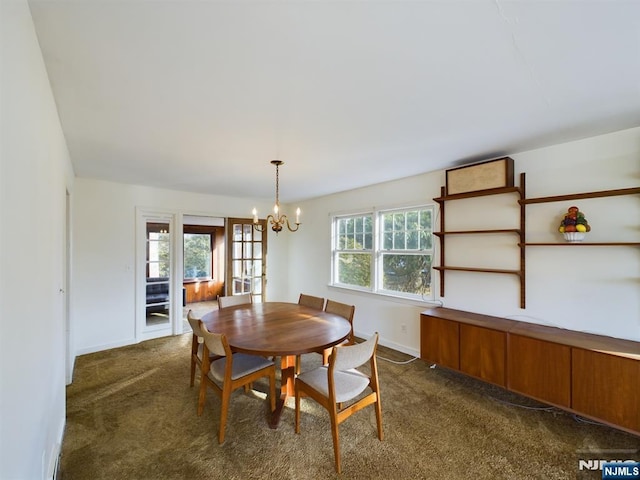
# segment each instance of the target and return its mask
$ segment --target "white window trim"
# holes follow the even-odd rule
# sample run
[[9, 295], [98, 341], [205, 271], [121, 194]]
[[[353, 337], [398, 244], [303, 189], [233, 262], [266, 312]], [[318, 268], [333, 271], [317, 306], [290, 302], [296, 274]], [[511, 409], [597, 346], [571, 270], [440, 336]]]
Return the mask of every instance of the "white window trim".
[[371, 210], [360, 211], [353, 213], [331, 214], [331, 273], [330, 286], [352, 290], [367, 292], [374, 292], [373, 288], [362, 287], [355, 285], [345, 284], [334, 282], [336, 275], [337, 254], [336, 241], [338, 234], [336, 230], [336, 223], [339, 218], [347, 218], [372, 215], [373, 219], [374, 230], [372, 234], [373, 236], [373, 248], [370, 250], [340, 250], [341, 253], [353, 253], [360, 254], [369, 253], [371, 256], [371, 271], [370, 273], [373, 284], [375, 281], [375, 272], [374, 268], [376, 243], [376, 232], [375, 209]]
[[[435, 303], [435, 291], [433, 277], [433, 263], [435, 259], [436, 251], [435, 240], [431, 250], [422, 254], [431, 254], [431, 282], [429, 295], [411, 294], [402, 294], [398, 292], [381, 288], [382, 279], [378, 272], [380, 271], [383, 252], [381, 246], [381, 214], [416, 209], [432, 209], [432, 235], [436, 230], [434, 223], [436, 219], [436, 208], [434, 204], [427, 204], [419, 203], [399, 206], [374, 208], [364, 210], [346, 211], [330, 214], [331, 222], [331, 277], [328, 286], [332, 288], [341, 289], [362, 293], [379, 297], [385, 297], [399, 301], [416, 304]], [[338, 232], [336, 230], [337, 219], [371, 215], [373, 220], [373, 248], [369, 250], [337, 250], [336, 245]], [[343, 284], [335, 281], [337, 273], [337, 253], [371, 253], [371, 287], [360, 287], [356, 285]], [[411, 251], [408, 253], [420, 253]]]

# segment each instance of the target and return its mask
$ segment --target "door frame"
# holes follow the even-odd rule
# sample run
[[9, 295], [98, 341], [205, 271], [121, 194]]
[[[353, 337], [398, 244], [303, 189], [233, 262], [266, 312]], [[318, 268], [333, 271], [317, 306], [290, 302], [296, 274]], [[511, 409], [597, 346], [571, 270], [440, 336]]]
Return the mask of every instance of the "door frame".
[[[175, 212], [136, 207], [136, 249], [135, 258], [136, 263], [135, 279], [135, 340], [138, 342], [182, 333], [182, 317], [181, 313], [182, 305], [181, 297], [182, 289], [176, 287], [176, 272], [181, 272], [182, 256], [177, 254], [178, 248], [182, 248], [182, 223], [178, 220], [179, 214]], [[169, 224], [170, 253], [169, 270], [169, 324], [149, 329], [146, 324], [146, 277], [147, 235], [146, 226], [149, 221]], [[182, 284], [182, 278], [180, 274], [180, 287]]]
[[[244, 229], [246, 225], [251, 225], [252, 237], [253, 240], [256, 231], [254, 227], [254, 222], [253, 218], [247, 218], [227, 217], [225, 223], [226, 253], [225, 278], [225, 294], [230, 296], [232, 291], [231, 286], [233, 279], [233, 224], [242, 224]], [[267, 247], [268, 233], [266, 219], [258, 220], [258, 225], [261, 225], [261, 252], [262, 272], [260, 272], [261, 284], [261, 292], [259, 302], [266, 302], [266, 287]], [[250, 288], [253, 301], [257, 301], [253, 292], [253, 287]], [[251, 283], [258, 275], [254, 274], [251, 278]]]
[[71, 268], [72, 264], [71, 253], [71, 233], [72, 235], [71, 220], [72, 213], [71, 204], [71, 193], [69, 189], [65, 189], [65, 225], [63, 231], [63, 285], [62, 289], [63, 303], [63, 316], [65, 324], [65, 377], [66, 385], [70, 385], [73, 380], [73, 376], [75, 361], [75, 349], [72, 325], [70, 304], [71, 300]]

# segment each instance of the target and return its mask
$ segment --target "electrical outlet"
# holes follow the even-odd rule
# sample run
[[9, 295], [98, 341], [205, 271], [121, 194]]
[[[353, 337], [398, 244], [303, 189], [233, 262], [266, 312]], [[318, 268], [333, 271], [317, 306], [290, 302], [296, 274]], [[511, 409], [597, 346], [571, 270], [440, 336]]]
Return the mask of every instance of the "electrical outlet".
[[401, 329], [402, 333], [406, 333], [407, 331], [407, 329], [406, 324], [402, 324], [401, 327]]

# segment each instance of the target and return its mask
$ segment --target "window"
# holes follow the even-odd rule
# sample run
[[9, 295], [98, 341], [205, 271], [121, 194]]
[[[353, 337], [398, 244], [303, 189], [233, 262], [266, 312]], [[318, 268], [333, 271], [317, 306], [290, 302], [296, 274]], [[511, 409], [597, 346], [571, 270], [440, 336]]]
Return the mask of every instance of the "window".
[[339, 217], [334, 220], [337, 234], [336, 238], [334, 270], [336, 274], [334, 283], [351, 286], [364, 287], [371, 287], [371, 272], [373, 248], [373, 215], [364, 215], [345, 217]]
[[433, 254], [433, 206], [421, 206], [409, 208], [382, 210], [364, 214], [337, 216], [333, 217], [333, 258], [332, 285], [371, 291], [377, 293], [416, 299], [432, 298], [431, 281], [431, 270]]
[[211, 234], [197, 233], [184, 233], [184, 279], [210, 279], [212, 276], [211, 272], [212, 266], [212, 238]]
[[431, 296], [430, 286], [433, 245], [432, 226], [432, 209], [421, 208], [409, 210], [391, 211], [379, 213], [379, 219], [381, 226], [381, 247], [379, 257], [379, 289], [387, 292], [403, 294], [410, 296]]
[[169, 254], [170, 248], [169, 224], [164, 224], [149, 222], [147, 226], [147, 257], [146, 262], [147, 278], [169, 277], [170, 268]]

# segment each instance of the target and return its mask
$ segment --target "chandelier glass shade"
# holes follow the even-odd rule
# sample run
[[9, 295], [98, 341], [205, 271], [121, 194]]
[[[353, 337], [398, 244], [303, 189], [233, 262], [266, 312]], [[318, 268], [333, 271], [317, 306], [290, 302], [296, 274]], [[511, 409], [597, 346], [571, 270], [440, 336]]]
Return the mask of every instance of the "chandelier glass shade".
[[[280, 160], [272, 160], [270, 163], [276, 166], [276, 183], [275, 204], [273, 210], [273, 214], [269, 214], [266, 219], [272, 230], [277, 233], [283, 230], [285, 225], [289, 231], [293, 232], [297, 231], [300, 225], [300, 208], [296, 209], [295, 228], [292, 227], [287, 216], [280, 211], [279, 198], [279, 167], [285, 163]], [[253, 216], [253, 224], [255, 229], [261, 232], [265, 230], [265, 227], [259, 223], [257, 210], [255, 207], [252, 212]]]

